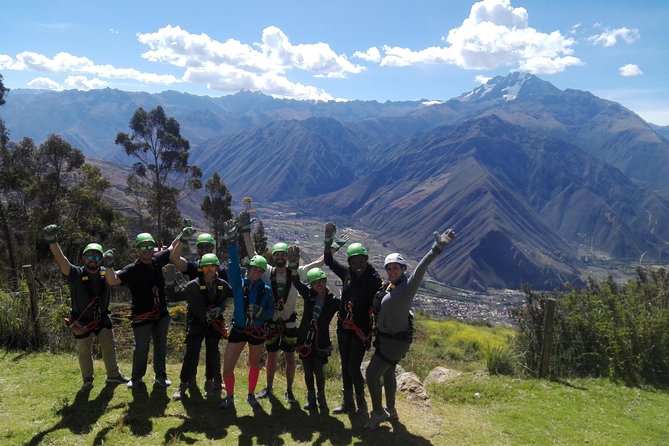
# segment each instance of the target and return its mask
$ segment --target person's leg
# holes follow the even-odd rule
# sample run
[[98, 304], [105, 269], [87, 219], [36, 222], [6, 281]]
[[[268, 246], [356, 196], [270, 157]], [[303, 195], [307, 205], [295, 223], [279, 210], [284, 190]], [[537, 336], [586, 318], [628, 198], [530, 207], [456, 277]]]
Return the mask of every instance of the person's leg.
[[205, 361], [206, 365], [205, 376], [207, 380], [212, 380], [217, 381], [220, 385], [221, 379], [221, 358], [219, 346], [220, 336], [214, 335], [207, 335], [205, 339], [206, 357]]
[[340, 355], [343, 390], [343, 399], [341, 404], [332, 411], [335, 414], [347, 413], [348, 412], [354, 410], [353, 389], [353, 383], [350, 372], [350, 356], [351, 350], [350, 346], [351, 342], [351, 335], [349, 331], [342, 328], [338, 328], [337, 333], [338, 343], [338, 347]]
[[116, 352], [113, 331], [112, 329], [102, 328], [96, 336], [102, 352], [103, 361], [105, 365], [107, 378], [116, 378], [122, 375], [118, 368]]
[[296, 367], [295, 360], [295, 353], [292, 351], [285, 351], [284, 355], [286, 362], [286, 378], [287, 382], [286, 391], [292, 395], [292, 387], [294, 380]]
[[228, 342], [225, 350], [223, 362], [223, 379], [225, 384], [227, 396], [234, 396], [234, 387], [235, 383], [234, 372], [238, 359], [246, 344], [246, 342]]
[[255, 390], [259, 376], [260, 370], [260, 360], [263, 348], [263, 344], [253, 345], [249, 344], [249, 356], [248, 360], [249, 364], [248, 387], [248, 393], [251, 394], [255, 393]]
[[392, 412], [396, 413], [395, 406], [395, 400], [397, 387], [396, 374], [396, 366], [392, 366], [387, 369], [383, 375], [383, 379], [386, 401], [386, 405], [388, 409]]
[[141, 381], [146, 372], [148, 358], [148, 354], [152, 329], [152, 323], [147, 323], [139, 326], [133, 327], [133, 331], [135, 342], [133, 352], [133, 360], [131, 378], [132, 381]]
[[167, 379], [166, 368], [167, 337], [170, 321], [170, 314], [159, 317], [161, 318], [153, 323], [153, 327], [152, 333], [154, 345], [154, 359], [153, 366], [156, 378], [163, 378], [167, 381], [167, 385], [170, 385]]
[[313, 360], [314, 364], [313, 366], [313, 370], [315, 378], [317, 391], [317, 397], [318, 405], [321, 410], [327, 410], [328, 408], [326, 398], [325, 387], [324, 364], [322, 359], [314, 356]]
[[376, 354], [374, 353], [366, 370], [366, 379], [372, 405], [372, 411], [379, 412], [383, 409], [382, 398], [382, 389], [381, 378], [389, 368], [389, 364]]
[[313, 355], [306, 357], [301, 357], [302, 361], [304, 373], [305, 383], [307, 390], [306, 404], [302, 407], [306, 410], [312, 410], [316, 408], [316, 396], [314, 384], [313, 359]]
[[185, 343], [186, 349], [180, 375], [180, 380], [181, 384], [190, 384], [195, 382], [197, 373], [197, 368], [199, 361], [199, 355], [203, 338], [203, 334], [191, 330], [186, 336]]
[[367, 405], [365, 397], [365, 382], [360, 369], [366, 350], [362, 341], [355, 335], [350, 344], [349, 363], [349, 371], [355, 392], [357, 411], [360, 413], [367, 413]]
[[92, 350], [92, 342], [93, 338], [92, 334], [90, 334], [83, 338], [76, 338], [75, 341], [79, 366], [84, 384], [92, 383], [94, 375], [94, 369], [91, 348]]
[[266, 361], [265, 368], [266, 366], [266, 386], [258, 393], [258, 398], [264, 398], [268, 397], [272, 394], [273, 390], [273, 382], [276, 370], [277, 351], [273, 351], [267, 350]]

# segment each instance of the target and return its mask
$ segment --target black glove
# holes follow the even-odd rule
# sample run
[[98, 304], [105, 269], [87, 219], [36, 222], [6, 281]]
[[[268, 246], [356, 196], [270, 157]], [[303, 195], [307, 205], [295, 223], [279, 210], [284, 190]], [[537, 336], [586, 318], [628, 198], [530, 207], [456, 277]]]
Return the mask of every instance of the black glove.
[[287, 253], [288, 267], [291, 271], [297, 270], [299, 266], [300, 254], [300, 248], [297, 246], [290, 246]]
[[327, 247], [331, 247], [333, 242], [334, 236], [336, 232], [336, 225], [331, 222], [326, 224], [324, 234], [324, 245]]
[[233, 218], [224, 222], [223, 231], [223, 241], [227, 244], [233, 243], [237, 240], [238, 234], [238, 227], [237, 223]]
[[110, 268], [114, 267], [115, 260], [114, 255], [114, 251], [113, 249], [109, 249], [104, 252], [103, 255], [104, 266]]

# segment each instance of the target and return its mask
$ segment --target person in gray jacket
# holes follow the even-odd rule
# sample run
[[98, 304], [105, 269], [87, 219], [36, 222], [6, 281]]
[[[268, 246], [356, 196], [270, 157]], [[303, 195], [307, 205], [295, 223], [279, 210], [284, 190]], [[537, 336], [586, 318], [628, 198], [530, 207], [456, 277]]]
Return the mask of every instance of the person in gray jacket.
[[[442, 233], [434, 232], [435, 240], [430, 250], [421, 260], [412, 274], [407, 276], [406, 272], [407, 264], [404, 258], [398, 253], [391, 253], [385, 258], [384, 265], [388, 278], [374, 298], [373, 304], [377, 320], [376, 348], [366, 372], [366, 379], [372, 404], [372, 411], [366, 429], [377, 429], [381, 422], [388, 420], [398, 420], [399, 416], [395, 407], [395, 397], [397, 385], [395, 374], [396, 365], [408, 352], [413, 336], [413, 317], [410, 310], [416, 293], [429, 264], [436, 258], [443, 248], [456, 237], [452, 228]], [[385, 391], [387, 409], [382, 408], [382, 386]]]

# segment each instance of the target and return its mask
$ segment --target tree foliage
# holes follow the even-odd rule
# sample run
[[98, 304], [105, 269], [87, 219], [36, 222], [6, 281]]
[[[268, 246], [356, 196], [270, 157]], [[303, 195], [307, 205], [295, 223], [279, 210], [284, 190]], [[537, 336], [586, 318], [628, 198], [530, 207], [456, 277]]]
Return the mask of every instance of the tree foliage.
[[[217, 241], [222, 240], [223, 236], [223, 223], [233, 217], [231, 208], [232, 196], [225, 185], [222, 181], [218, 172], [214, 172], [205, 185], [205, 190], [207, 194], [202, 201], [201, 208], [211, 229], [211, 233]], [[218, 243], [216, 255], [220, 258], [225, 257], [222, 243]]]
[[553, 376], [602, 376], [631, 385], [649, 384], [659, 386], [669, 386], [669, 276], [665, 270], [649, 271], [638, 269], [636, 280], [631, 280], [625, 284], [617, 284], [611, 279], [600, 283], [591, 279], [585, 287], [568, 292], [548, 296], [527, 291], [527, 304], [516, 313], [519, 329], [515, 344], [527, 370], [534, 374], [539, 371], [543, 338], [543, 323], [546, 298], [554, 297], [557, 304], [550, 371]]
[[179, 124], [176, 119], [167, 116], [162, 107], [159, 106], [149, 112], [140, 107], [132, 114], [129, 124], [132, 133], [119, 132], [115, 140], [116, 144], [122, 146], [126, 154], [136, 160], [133, 166], [134, 173], [139, 180], [147, 183], [147, 195], [143, 201], [155, 222], [151, 230], [161, 240], [171, 239], [169, 231], [179, 227], [181, 217], [176, 207], [177, 202], [192, 191], [201, 188], [201, 170], [196, 166], [188, 164], [190, 142], [181, 136]]

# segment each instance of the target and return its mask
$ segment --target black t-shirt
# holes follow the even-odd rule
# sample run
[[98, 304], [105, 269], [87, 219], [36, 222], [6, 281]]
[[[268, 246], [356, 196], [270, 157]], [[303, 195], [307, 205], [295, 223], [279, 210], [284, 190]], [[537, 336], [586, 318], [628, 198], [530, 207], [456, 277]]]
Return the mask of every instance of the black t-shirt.
[[133, 315], [140, 315], [152, 311], [157, 303], [160, 313], [163, 315], [167, 314], [167, 309], [165, 293], [165, 283], [161, 268], [169, 263], [169, 251], [165, 250], [154, 254], [150, 264], [144, 264], [139, 259], [123, 268], [123, 269], [117, 273], [122, 285], [127, 285], [130, 291], [132, 298], [132, 309]]
[[[109, 288], [104, 279], [105, 271], [104, 267], [100, 267], [99, 271], [92, 273], [88, 272], [83, 266], [76, 266], [70, 263], [70, 268], [69, 275], [66, 277], [70, 287], [71, 295], [71, 316], [84, 325], [95, 319], [99, 319], [108, 312], [109, 298]], [[91, 304], [92, 300], [97, 297], [97, 303]]]
[[[198, 262], [192, 261], [187, 261], [187, 267], [185, 273], [189, 279], [189, 280], [193, 280], [197, 278], [203, 278], [203, 272], [199, 266]], [[223, 265], [219, 265], [217, 269], [218, 278], [223, 280], [229, 283], [229, 277], [228, 279], [227, 269]]]

